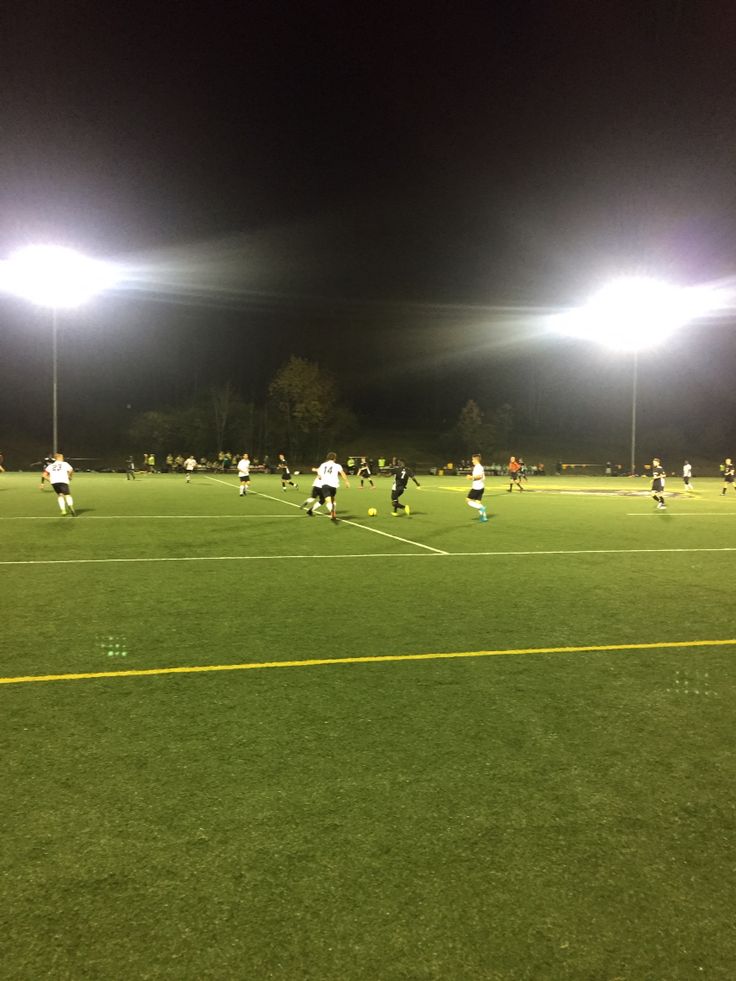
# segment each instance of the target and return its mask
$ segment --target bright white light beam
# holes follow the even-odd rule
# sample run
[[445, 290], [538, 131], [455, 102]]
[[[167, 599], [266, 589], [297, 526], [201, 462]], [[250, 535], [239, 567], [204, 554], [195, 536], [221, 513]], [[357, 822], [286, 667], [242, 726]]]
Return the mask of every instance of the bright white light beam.
[[51, 245], [38, 245], [22, 248], [0, 263], [0, 290], [23, 298], [37, 305], [56, 309], [73, 308], [82, 305], [95, 295], [114, 286], [120, 277], [119, 270], [113, 264], [90, 259], [70, 248]]
[[628, 277], [615, 280], [604, 287], [581, 307], [553, 316], [551, 326], [558, 333], [593, 341], [618, 350], [636, 351], [662, 344], [677, 329], [692, 321], [724, 307], [728, 301], [724, 290], [705, 286], [679, 287], [645, 277]]

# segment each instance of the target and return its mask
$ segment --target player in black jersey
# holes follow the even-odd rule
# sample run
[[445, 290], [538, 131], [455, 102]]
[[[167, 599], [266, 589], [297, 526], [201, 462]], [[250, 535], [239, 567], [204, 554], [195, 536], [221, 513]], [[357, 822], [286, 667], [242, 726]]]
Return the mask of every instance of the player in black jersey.
[[411, 514], [410, 506], [401, 503], [400, 499], [405, 491], [410, 479], [413, 480], [418, 488], [420, 485], [413, 473], [406, 465], [404, 461], [399, 459], [396, 466], [392, 471], [394, 478], [391, 491], [392, 509], [392, 515], [397, 516], [402, 510], [407, 516]]
[[724, 482], [722, 490], [722, 495], [725, 495], [728, 488], [730, 486], [736, 490], [736, 486], [735, 482], [736, 476], [736, 469], [731, 459], [726, 457], [723, 467], [723, 478]]
[[367, 479], [372, 489], [375, 486], [372, 480], [372, 474], [368, 463], [366, 457], [361, 457], [358, 469], [357, 474], [360, 479], [360, 488], [362, 489], [364, 485], [364, 480]]
[[652, 462], [652, 469], [651, 467], [652, 478], [651, 491], [653, 499], [658, 502], [656, 506], [658, 510], [665, 509], [664, 494], [666, 471], [661, 465], [659, 458], [654, 458]]
[[287, 462], [283, 453], [279, 453], [278, 458], [277, 467], [281, 473], [282, 491], [286, 492], [287, 484], [297, 489], [298, 489], [298, 484], [294, 482]]

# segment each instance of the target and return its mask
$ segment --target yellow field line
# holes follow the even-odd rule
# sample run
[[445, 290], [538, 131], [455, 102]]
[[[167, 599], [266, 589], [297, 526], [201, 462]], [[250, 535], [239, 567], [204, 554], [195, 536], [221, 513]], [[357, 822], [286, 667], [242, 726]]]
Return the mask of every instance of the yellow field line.
[[472, 658], [505, 655], [550, 654], [627, 651], [727, 646], [736, 646], [736, 639], [718, 639], [631, 644], [601, 645], [490, 650], [456, 652], [385, 655], [287, 661], [211, 665], [76, 673], [36, 676], [0, 677], [0, 684], [22, 684], [27, 683], [152, 676], [279, 668], [287, 668], [349, 664]]

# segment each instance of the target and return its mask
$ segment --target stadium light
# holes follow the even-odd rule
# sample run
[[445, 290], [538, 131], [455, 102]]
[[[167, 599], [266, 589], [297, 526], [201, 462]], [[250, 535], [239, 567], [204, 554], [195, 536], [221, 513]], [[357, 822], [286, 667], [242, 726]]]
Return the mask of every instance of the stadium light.
[[631, 352], [633, 357], [632, 409], [630, 474], [635, 473], [638, 360], [639, 352], [662, 344], [678, 329], [695, 320], [724, 307], [729, 299], [724, 290], [707, 286], [679, 287], [654, 279], [636, 276], [614, 280], [596, 293], [583, 306], [555, 315], [552, 319], [552, 327], [558, 333], [596, 342], [617, 350]]
[[53, 453], [58, 452], [58, 365], [57, 348], [58, 310], [78, 307], [99, 293], [115, 284], [119, 277], [116, 267], [112, 264], [90, 259], [69, 248], [50, 245], [27, 246], [14, 253], [6, 260], [0, 263], [0, 290], [25, 299], [34, 304], [51, 309], [52, 337], [52, 399]]

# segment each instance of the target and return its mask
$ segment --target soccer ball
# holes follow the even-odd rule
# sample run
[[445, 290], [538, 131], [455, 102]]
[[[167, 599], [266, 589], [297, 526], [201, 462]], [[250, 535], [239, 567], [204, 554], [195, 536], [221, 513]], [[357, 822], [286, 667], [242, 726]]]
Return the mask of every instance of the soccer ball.
[[373, 507], [372, 507], [368, 509], [368, 515], [371, 517], [375, 517], [377, 514], [377, 509]]

